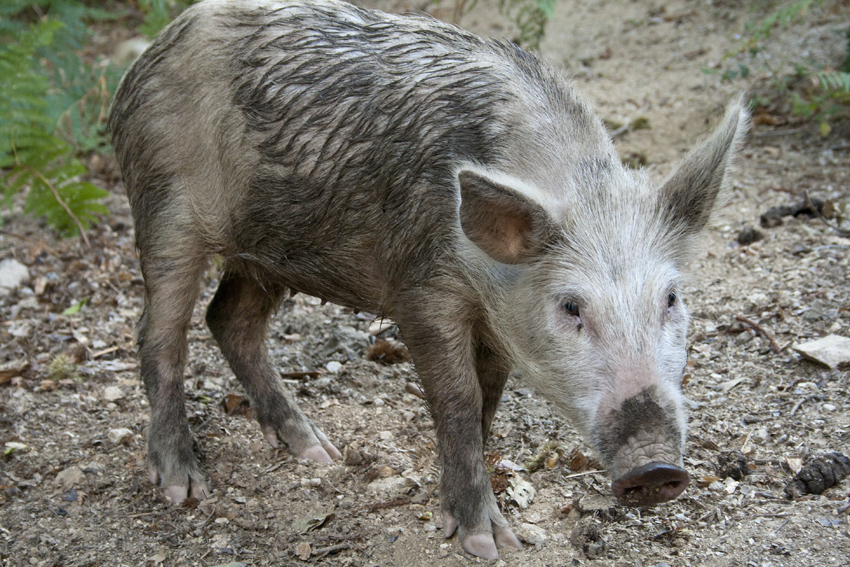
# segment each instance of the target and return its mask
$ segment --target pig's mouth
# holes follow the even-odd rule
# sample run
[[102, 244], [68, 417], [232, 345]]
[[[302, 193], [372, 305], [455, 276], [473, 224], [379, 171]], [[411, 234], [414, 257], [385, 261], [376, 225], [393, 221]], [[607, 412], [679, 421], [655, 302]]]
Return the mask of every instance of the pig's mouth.
[[683, 469], [674, 465], [658, 462], [652, 462], [631, 469], [624, 475], [614, 481], [611, 486], [614, 495], [622, 505], [636, 507], [649, 506], [675, 499], [683, 492], [689, 483], [689, 474]]

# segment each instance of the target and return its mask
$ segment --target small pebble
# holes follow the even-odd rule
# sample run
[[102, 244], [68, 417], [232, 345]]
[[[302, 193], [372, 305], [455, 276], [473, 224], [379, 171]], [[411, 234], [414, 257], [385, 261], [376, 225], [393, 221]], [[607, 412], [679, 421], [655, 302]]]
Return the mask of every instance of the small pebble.
[[107, 435], [109, 440], [116, 445], [121, 444], [129, 444], [133, 440], [134, 436], [133, 432], [126, 428], [116, 428], [109, 431]]
[[109, 402], [113, 402], [117, 400], [122, 399], [125, 395], [121, 388], [116, 386], [109, 386], [104, 389], [103, 394], [103, 399]]
[[531, 545], [539, 545], [545, 542], [548, 536], [544, 529], [531, 523], [522, 523], [517, 531], [516, 536], [522, 541]]
[[73, 487], [83, 485], [86, 481], [85, 475], [79, 467], [73, 466], [65, 469], [56, 475], [55, 482], [64, 488], [69, 489]]

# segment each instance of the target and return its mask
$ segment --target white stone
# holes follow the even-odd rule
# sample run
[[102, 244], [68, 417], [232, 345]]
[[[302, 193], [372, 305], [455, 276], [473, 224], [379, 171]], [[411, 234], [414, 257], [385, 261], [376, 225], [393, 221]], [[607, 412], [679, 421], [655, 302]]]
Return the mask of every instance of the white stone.
[[104, 389], [103, 394], [103, 399], [109, 402], [113, 402], [120, 399], [124, 397], [125, 395], [122, 389], [116, 386], [109, 386]]
[[326, 364], [326, 368], [329, 372], [333, 373], [337, 373], [341, 370], [342, 366], [341, 362], [335, 361], [331, 361]]
[[[12, 321], [10, 326], [8, 328], [8, 332], [13, 336], [21, 338], [30, 336], [32, 332], [32, 327], [31, 320], [20, 320]], [[3, 288], [0, 288], [0, 296], [4, 295], [2, 291]]]
[[25, 282], [29, 280], [30, 276], [27, 267], [13, 258], [0, 261], [0, 296], [5, 296]]
[[109, 430], [107, 436], [110, 441], [115, 444], [129, 444], [133, 440], [134, 436], [133, 432], [126, 428], [117, 428]]
[[518, 476], [511, 477], [510, 486], [506, 491], [511, 498], [521, 509], [525, 509], [529, 506], [536, 494], [536, 491], [532, 484]]
[[833, 369], [845, 364], [850, 363], [850, 338], [837, 335], [829, 335], [820, 339], [801, 344], [794, 345], [792, 348], [808, 359]]
[[402, 493], [408, 482], [406, 478], [397, 475], [384, 478], [380, 477], [368, 484], [369, 491], [387, 498], [395, 497]]
[[517, 537], [522, 541], [528, 544], [537, 546], [543, 543], [548, 537], [546, 531], [540, 527], [530, 523], [522, 523], [516, 533]]

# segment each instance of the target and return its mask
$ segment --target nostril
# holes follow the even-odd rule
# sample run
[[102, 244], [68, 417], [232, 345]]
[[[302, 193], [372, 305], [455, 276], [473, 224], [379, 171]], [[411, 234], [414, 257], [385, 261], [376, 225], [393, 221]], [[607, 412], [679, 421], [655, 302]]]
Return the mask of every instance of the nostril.
[[677, 466], [664, 463], [654, 462], [634, 468], [612, 483], [612, 491], [621, 504], [628, 506], [649, 506], [674, 499], [684, 491], [689, 482], [689, 475], [685, 470]]

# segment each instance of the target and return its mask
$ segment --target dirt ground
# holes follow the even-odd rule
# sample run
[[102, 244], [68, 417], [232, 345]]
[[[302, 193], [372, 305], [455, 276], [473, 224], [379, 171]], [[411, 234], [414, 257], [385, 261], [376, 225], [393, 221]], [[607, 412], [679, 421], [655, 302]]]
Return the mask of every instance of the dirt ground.
[[[365, 360], [373, 318], [299, 295], [283, 304], [270, 332], [271, 351], [282, 372], [322, 372], [285, 378], [303, 409], [345, 454], [344, 464], [303, 463], [268, 446], [240, 403], [241, 390], [203, 323], [203, 312], [217, 285], [217, 271], [209, 271], [190, 331], [190, 356], [185, 375], [188, 416], [215, 491], [212, 499], [186, 507], [173, 507], [149, 481], [144, 464], [148, 406], [139, 377], [132, 330], [141, 311], [143, 289], [128, 206], [110, 157], [94, 157], [95, 180], [114, 193], [107, 203], [112, 213], [90, 232], [91, 250], [76, 239], [59, 241], [36, 222], [4, 210], [0, 259], [14, 257], [29, 268], [30, 282], [0, 300], [0, 368], [24, 368], [0, 386], [0, 437], [7, 451], [0, 463], [0, 564], [8, 566], [309, 565], [374, 566], [464, 565], [488, 562], [466, 555], [456, 538], [442, 538], [434, 433], [427, 409], [414, 393], [415, 369], [408, 363], [385, 365]], [[789, 346], [830, 334], [850, 336], [850, 241], [833, 220], [801, 216], [761, 230], [765, 238], [744, 247], [735, 240], [743, 227], [759, 227], [759, 215], [772, 206], [797, 203], [809, 196], [841, 202], [850, 200], [850, 134], [846, 121], [822, 138], [816, 124], [756, 125], [739, 161], [725, 209], [708, 231], [684, 297], [693, 313], [685, 394], [691, 411], [685, 464], [693, 483], [678, 500], [649, 509], [622, 508], [611, 499], [608, 479], [578, 455], [591, 455], [570, 425], [517, 376], [510, 380], [487, 447], [491, 462], [525, 464], [546, 444], [559, 450], [536, 472], [495, 470], [496, 485], [528, 481], [537, 492], [525, 509], [504, 490], [499, 495], [506, 516], [525, 545], [523, 551], [503, 550], [498, 565], [705, 566], [847, 566], [850, 552], [849, 478], [821, 494], [790, 501], [782, 491], [794, 467], [828, 451], [850, 452], [850, 372], [826, 369], [803, 359]], [[735, 36], [777, 4], [723, 0], [599, 1], [560, 0], [541, 47], [544, 56], [561, 65], [612, 128], [639, 121], [650, 127], [622, 133], [615, 138], [623, 158], [645, 160], [659, 179], [716, 122], [726, 101], [738, 91], [766, 84], [765, 69], [755, 66], [747, 80], [721, 82], [720, 76], [703, 73], [737, 45]], [[768, 50], [775, 68], [792, 63], [799, 52], [837, 66], [843, 57], [850, 4], [826, 1], [799, 24], [774, 32]], [[481, 35], [512, 36], [493, 0], [482, 0], [460, 23]], [[747, 456], [749, 474], [739, 481], [718, 478], [718, 456], [735, 448]], [[389, 1], [367, 3], [393, 12], [423, 8], [448, 18], [452, 3]], [[776, 342], [778, 354], [767, 337], [740, 318], [756, 323]], [[89, 300], [76, 314], [61, 314], [85, 298]]]

